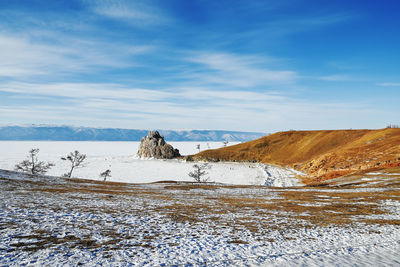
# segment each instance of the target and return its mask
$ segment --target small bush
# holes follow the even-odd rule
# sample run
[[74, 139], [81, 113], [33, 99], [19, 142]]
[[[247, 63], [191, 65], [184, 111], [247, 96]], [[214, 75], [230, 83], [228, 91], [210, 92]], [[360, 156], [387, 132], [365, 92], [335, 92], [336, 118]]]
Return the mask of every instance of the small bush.
[[197, 164], [193, 165], [194, 170], [188, 174], [191, 177], [197, 182], [207, 182], [209, 178], [210, 177], [203, 177], [208, 174], [206, 171], [207, 169], [211, 169], [211, 166], [207, 164], [209, 163], [204, 163], [202, 164]]
[[45, 174], [51, 167], [55, 166], [55, 164], [42, 161], [39, 161], [38, 158], [37, 154], [39, 153], [39, 149], [37, 147], [36, 149], [32, 149], [29, 151], [29, 155], [26, 157], [29, 158], [15, 165], [15, 169], [16, 171], [20, 171], [28, 173], [35, 175], [40, 174]]
[[103, 181], [107, 181], [105, 180], [109, 177], [111, 177], [111, 170], [107, 169], [107, 170], [101, 173], [100, 172], [100, 177], [103, 178]]

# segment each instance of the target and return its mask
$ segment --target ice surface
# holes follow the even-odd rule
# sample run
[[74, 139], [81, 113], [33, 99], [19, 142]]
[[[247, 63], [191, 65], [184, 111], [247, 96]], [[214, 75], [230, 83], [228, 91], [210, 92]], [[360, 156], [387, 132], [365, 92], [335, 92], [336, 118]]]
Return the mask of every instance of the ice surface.
[[[87, 155], [86, 167], [74, 170], [73, 176], [88, 179], [100, 180], [99, 174], [110, 168], [112, 177], [107, 180], [111, 181], [135, 183], [147, 183], [165, 180], [184, 181], [192, 181], [188, 174], [193, 168], [193, 162], [187, 162], [180, 160], [169, 160], [139, 159], [136, 155], [140, 142], [49, 142], [1, 141], [0, 146], [0, 169], [12, 170], [16, 164], [26, 157], [31, 148], [40, 148], [38, 156], [40, 160], [51, 162], [57, 164], [46, 174], [54, 176], [60, 176], [68, 171], [69, 163], [60, 159], [60, 158], [75, 150]], [[295, 186], [301, 183], [294, 177], [297, 173], [293, 170], [253, 163], [226, 163], [210, 163], [211, 168], [208, 172], [209, 181], [221, 183], [234, 184], [280, 186]], [[183, 155], [194, 154], [198, 152], [196, 145], [200, 144], [200, 150], [223, 147], [223, 142], [170, 142], [174, 147], [178, 148]], [[232, 145], [237, 143], [228, 143]]]

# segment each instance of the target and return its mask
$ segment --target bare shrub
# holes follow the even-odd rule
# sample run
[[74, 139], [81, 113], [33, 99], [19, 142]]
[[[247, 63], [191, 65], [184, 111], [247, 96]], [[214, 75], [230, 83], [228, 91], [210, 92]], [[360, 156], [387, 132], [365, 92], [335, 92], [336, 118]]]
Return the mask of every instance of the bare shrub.
[[63, 176], [66, 177], [70, 178], [72, 175], [73, 170], [76, 168], [85, 167], [84, 162], [86, 158], [86, 156], [85, 154], [81, 154], [79, 151], [75, 150], [75, 151], [70, 153], [70, 154], [65, 157], [60, 158], [65, 161], [70, 161], [71, 165], [70, 171], [69, 172], [64, 174]]
[[196, 146], [196, 150], [197, 148], [200, 154], [201, 148], [200, 144], [197, 144]]
[[29, 155], [26, 157], [29, 158], [15, 165], [15, 169], [16, 171], [20, 171], [28, 173], [35, 175], [40, 174], [45, 174], [51, 167], [55, 166], [55, 164], [42, 161], [39, 161], [38, 158], [37, 154], [39, 153], [39, 149], [37, 147], [36, 149], [32, 149], [29, 151]]
[[194, 170], [188, 174], [191, 177], [197, 182], [207, 182], [209, 178], [210, 177], [203, 177], [209, 173], [205, 171], [212, 168], [211, 167], [208, 163], [204, 163], [202, 164], [194, 164], [193, 166]]
[[107, 170], [101, 173], [100, 172], [100, 177], [103, 178], [103, 181], [107, 181], [105, 180], [109, 177], [111, 177], [111, 170], [107, 169]]

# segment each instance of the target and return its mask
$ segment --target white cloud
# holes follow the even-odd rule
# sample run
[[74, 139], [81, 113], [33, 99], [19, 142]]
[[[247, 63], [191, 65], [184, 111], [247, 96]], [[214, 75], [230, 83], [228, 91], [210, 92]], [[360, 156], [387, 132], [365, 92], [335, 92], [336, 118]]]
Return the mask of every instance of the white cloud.
[[319, 16], [297, 17], [292, 17], [281, 20], [273, 21], [271, 24], [267, 25], [269, 29], [280, 32], [280, 34], [290, 34], [298, 32], [309, 31], [319, 29], [328, 26], [346, 22], [347, 21], [352, 20], [358, 17], [358, 15], [347, 13], [338, 13], [336, 14], [331, 14]]
[[[51, 97], [55, 98], [72, 99], [86, 107], [97, 108], [108, 108], [139, 111], [139, 109], [148, 112], [152, 110], [165, 110], [162, 112], [167, 112], [177, 106], [181, 107], [186, 106], [190, 109], [195, 109], [201, 106], [236, 106], [247, 107], [254, 110], [260, 102], [261, 105], [268, 102], [279, 102], [284, 101], [288, 98], [274, 93], [256, 92], [244, 90], [227, 90], [221, 91], [206, 89], [202, 87], [184, 87], [175, 89], [155, 90], [128, 87], [117, 84], [71, 83], [35, 84], [30, 83], [12, 82], [0, 84], [0, 92], [6, 92], [15, 94], [21, 96], [28, 96], [31, 100], [33, 96]], [[161, 109], [162, 105], [167, 105], [169, 108]], [[178, 110], [177, 115], [182, 111]], [[200, 102], [202, 104], [192, 104]]]
[[294, 16], [293, 15], [287, 16], [282, 16], [275, 18], [273, 16], [268, 20], [267, 20], [258, 27], [244, 32], [234, 33], [235, 39], [246, 39], [248, 42], [257, 41], [261, 36], [270, 42], [274, 43], [282, 38], [288, 37], [289, 35], [318, 30], [331, 26], [340, 24], [359, 18], [359, 14], [347, 13], [339, 13], [335, 14], [317, 15], [314, 14]]
[[97, 14], [103, 16], [119, 20], [122, 20], [138, 26], [154, 25], [157, 24], [164, 23], [168, 20], [163, 13], [159, 9], [154, 6], [149, 5], [148, 2], [144, 1], [112, 0], [98, 0], [94, 1], [83, 1], [88, 4], [89, 8]]
[[296, 80], [297, 76], [296, 72], [289, 70], [277, 70], [264, 66], [269, 64], [269, 60], [265, 58], [252, 56], [241, 56], [233, 54], [223, 53], [201, 52], [187, 58], [188, 61], [202, 65], [204, 69], [201, 69], [195, 73], [192, 77], [206, 83], [217, 84], [236, 87], [249, 87], [261, 85], [267, 85], [281, 83], [290, 83]]
[[117, 84], [111, 84], [75, 83], [52, 83], [40, 84], [16, 82], [12, 82], [8, 83], [4, 83], [0, 85], [0, 92], [7, 92], [20, 94], [37, 95], [53, 97], [80, 98], [79, 99], [95, 98], [116, 99], [154, 100], [158, 100], [163, 99], [169, 96], [169, 93], [160, 91], [136, 88], [130, 88]]
[[382, 83], [378, 84], [379, 86], [390, 87], [400, 87], [400, 83], [384, 82], [386, 83]]
[[338, 74], [336, 75], [331, 75], [323, 76], [319, 78], [320, 80], [329, 81], [348, 81], [353, 79], [353, 78], [347, 75], [344, 75]]
[[199, 101], [210, 99], [222, 99], [236, 102], [245, 99], [248, 101], [278, 101], [286, 99], [284, 96], [273, 93], [253, 92], [255, 91], [233, 90], [208, 90], [201, 87], [196, 88], [196, 87], [192, 88], [188, 87], [189, 88], [184, 88], [180, 89], [179, 95], [186, 99], [197, 100], [201, 100]]
[[51, 44], [39, 43], [26, 36], [16, 36], [9, 34], [0, 34], [0, 77], [22, 77], [38, 75], [59, 75], [63, 73], [67, 73], [92, 70], [102, 68], [119, 68], [133, 66], [132, 56], [146, 53], [154, 49], [152, 46], [128, 45], [87, 40], [79, 38], [70, 38], [53, 33], [48, 33], [53, 40], [58, 40]]

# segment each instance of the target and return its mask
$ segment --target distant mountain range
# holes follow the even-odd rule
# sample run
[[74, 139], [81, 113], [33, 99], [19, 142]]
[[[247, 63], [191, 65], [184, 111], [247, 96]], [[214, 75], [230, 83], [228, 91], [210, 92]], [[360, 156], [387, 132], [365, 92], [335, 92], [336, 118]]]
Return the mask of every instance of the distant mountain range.
[[[140, 141], [142, 137], [147, 136], [148, 130], [108, 128], [94, 128], [82, 127], [60, 126], [53, 126], [33, 125], [31, 126], [4, 126], [0, 127], [0, 140], [31, 141], [98, 141]], [[164, 136], [166, 141], [237, 141], [242, 142], [257, 139], [266, 135], [266, 133], [252, 132], [222, 131], [220, 130], [158, 130]]]

